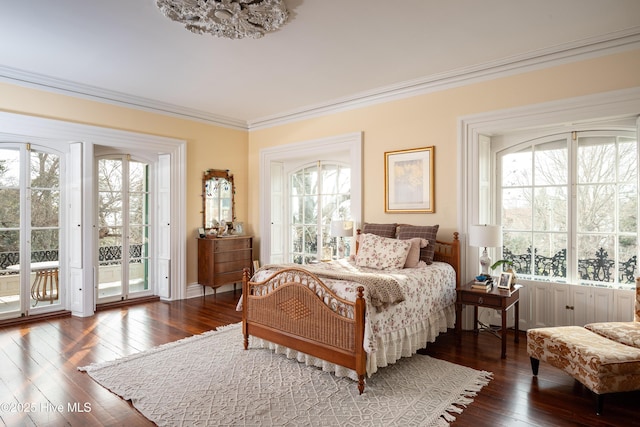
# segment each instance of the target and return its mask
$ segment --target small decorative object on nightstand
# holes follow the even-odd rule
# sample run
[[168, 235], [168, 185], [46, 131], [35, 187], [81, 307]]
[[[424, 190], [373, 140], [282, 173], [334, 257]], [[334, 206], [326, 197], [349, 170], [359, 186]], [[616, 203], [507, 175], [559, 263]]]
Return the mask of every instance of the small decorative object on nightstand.
[[511, 289], [512, 274], [508, 272], [504, 272], [500, 273], [498, 284], [498, 288], [503, 289], [507, 289], [507, 290]]

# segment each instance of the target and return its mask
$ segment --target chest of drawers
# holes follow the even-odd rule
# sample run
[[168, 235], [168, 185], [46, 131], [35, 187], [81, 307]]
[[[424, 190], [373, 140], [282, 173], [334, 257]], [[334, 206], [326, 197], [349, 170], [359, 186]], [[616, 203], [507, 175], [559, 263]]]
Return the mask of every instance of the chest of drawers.
[[198, 283], [203, 286], [203, 292], [205, 286], [213, 287], [215, 293], [216, 288], [226, 284], [234, 283], [234, 291], [236, 284], [242, 282], [243, 268], [252, 268], [252, 237], [248, 236], [238, 236], [236, 237], [225, 237], [212, 239], [204, 238], [198, 238]]

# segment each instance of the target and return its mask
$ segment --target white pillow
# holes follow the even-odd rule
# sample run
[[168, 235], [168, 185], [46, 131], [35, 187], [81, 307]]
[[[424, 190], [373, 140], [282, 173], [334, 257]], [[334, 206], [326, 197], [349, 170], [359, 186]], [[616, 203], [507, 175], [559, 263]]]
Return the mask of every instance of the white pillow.
[[367, 267], [381, 270], [388, 269], [399, 269], [403, 268], [408, 254], [411, 247], [411, 240], [401, 240], [382, 237], [373, 234], [367, 233], [361, 236], [359, 248], [356, 258], [356, 266]]

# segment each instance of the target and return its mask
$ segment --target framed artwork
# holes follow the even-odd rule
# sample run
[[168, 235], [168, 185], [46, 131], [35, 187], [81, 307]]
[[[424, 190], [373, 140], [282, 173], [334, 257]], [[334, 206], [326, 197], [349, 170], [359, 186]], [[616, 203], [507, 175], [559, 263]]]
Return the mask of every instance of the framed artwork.
[[500, 274], [498, 284], [498, 288], [503, 289], [511, 289], [511, 285], [512, 273], [507, 272], [503, 272], [501, 273]]
[[392, 213], [435, 213], [434, 196], [434, 146], [422, 148], [385, 152], [385, 212]]

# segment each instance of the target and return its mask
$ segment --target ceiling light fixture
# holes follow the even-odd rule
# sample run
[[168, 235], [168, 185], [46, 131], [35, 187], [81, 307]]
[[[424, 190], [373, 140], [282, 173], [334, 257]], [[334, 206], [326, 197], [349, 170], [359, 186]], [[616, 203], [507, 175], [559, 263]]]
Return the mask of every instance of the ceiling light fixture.
[[288, 12], [283, 0], [156, 0], [156, 4], [165, 16], [173, 20], [184, 24], [187, 29], [198, 34], [209, 33], [221, 38], [238, 39], [247, 37], [254, 38], [260, 38], [266, 33], [279, 29], [286, 21], [288, 17]]

